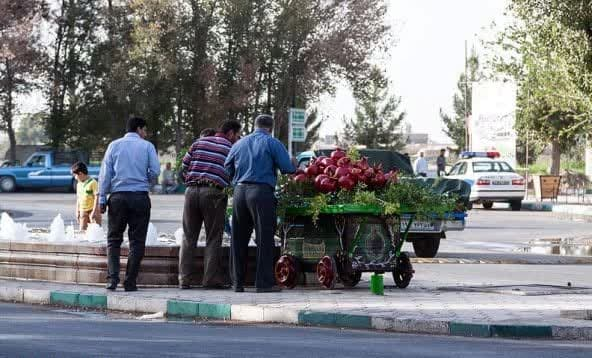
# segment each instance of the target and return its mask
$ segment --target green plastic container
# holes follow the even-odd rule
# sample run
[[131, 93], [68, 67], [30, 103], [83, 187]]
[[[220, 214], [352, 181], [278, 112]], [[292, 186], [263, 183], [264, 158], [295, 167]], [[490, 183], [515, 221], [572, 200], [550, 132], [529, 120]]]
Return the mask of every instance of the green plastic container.
[[371, 276], [370, 285], [370, 289], [373, 294], [378, 295], [384, 295], [384, 285], [383, 278], [382, 274], [372, 274]]

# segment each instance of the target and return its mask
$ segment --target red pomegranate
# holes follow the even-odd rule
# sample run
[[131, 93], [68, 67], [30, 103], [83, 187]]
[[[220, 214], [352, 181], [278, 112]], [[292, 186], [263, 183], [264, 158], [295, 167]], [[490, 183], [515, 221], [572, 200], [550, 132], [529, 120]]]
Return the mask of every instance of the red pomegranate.
[[330, 165], [325, 168], [324, 173], [325, 174], [331, 177], [334, 177], [337, 169], [339, 169], [334, 165]]
[[343, 189], [344, 190], [352, 190], [355, 186], [355, 182], [348, 176], [341, 176], [338, 181], [339, 187]]
[[340, 159], [346, 156], [346, 153], [342, 150], [338, 148], [336, 150], [332, 152], [330, 156], [333, 160], [337, 162]]

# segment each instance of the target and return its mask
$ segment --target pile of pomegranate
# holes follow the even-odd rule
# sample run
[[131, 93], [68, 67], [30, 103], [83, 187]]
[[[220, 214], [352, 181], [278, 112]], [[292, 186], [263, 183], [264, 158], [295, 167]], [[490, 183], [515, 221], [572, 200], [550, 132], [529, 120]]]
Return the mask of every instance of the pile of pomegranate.
[[369, 190], [376, 190], [384, 188], [389, 183], [397, 183], [398, 179], [398, 174], [395, 170], [388, 173], [383, 173], [381, 164], [373, 166], [370, 165], [366, 157], [355, 161], [348, 157], [346, 152], [340, 149], [337, 149], [330, 154], [331, 157], [321, 156], [312, 160], [304, 170], [299, 169], [293, 176], [293, 180], [299, 183], [313, 183], [316, 191], [323, 193], [332, 193], [340, 190], [344, 190], [348, 191], [354, 189], [358, 183], [364, 183]]

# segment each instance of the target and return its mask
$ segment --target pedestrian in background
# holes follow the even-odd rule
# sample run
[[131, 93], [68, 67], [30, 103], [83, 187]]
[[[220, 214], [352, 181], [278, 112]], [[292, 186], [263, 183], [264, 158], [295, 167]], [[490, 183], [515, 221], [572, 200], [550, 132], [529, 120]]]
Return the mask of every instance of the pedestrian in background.
[[167, 194], [174, 193], [177, 188], [177, 184], [174, 172], [173, 172], [171, 163], [167, 162], [165, 165], [165, 169], [162, 173], [161, 194]]
[[79, 224], [79, 230], [85, 231], [91, 222], [101, 225], [102, 218], [100, 210], [98, 184], [96, 180], [88, 175], [88, 168], [83, 162], [78, 162], [71, 166], [71, 173], [77, 181], [76, 192], [77, 199], [76, 206], [76, 217]]
[[440, 153], [440, 154], [437, 158], [437, 175], [438, 177], [446, 175], [446, 161], [445, 154], [446, 150], [441, 148]]
[[277, 201], [274, 193], [277, 179], [277, 172], [278, 168], [282, 173], [294, 173], [296, 169], [285, 146], [271, 135], [273, 127], [273, 118], [269, 115], [259, 115], [255, 121], [255, 131], [237, 142], [232, 148], [226, 160], [225, 166], [234, 184], [232, 226], [231, 254], [233, 275], [233, 284], [235, 292], [244, 292], [244, 283], [248, 245], [253, 229], [255, 229], [257, 250], [256, 292], [269, 292], [280, 291], [275, 285], [273, 265], [275, 243], [274, 236], [277, 218], [276, 213]]
[[225, 169], [224, 164], [232, 145], [240, 135], [241, 126], [239, 122], [232, 120], [224, 122], [215, 136], [208, 136], [198, 139], [184, 156], [182, 164], [186, 188], [183, 216], [183, 228], [185, 236], [180, 248], [179, 261], [179, 284], [182, 289], [190, 289], [190, 277], [195, 268], [194, 252], [200, 233], [202, 224], [205, 224], [206, 242], [202, 285], [206, 288], [224, 288], [225, 281], [221, 263], [221, 248], [228, 197], [224, 190], [230, 183], [230, 179]]
[[109, 276], [106, 288], [110, 290], [115, 290], [119, 282], [120, 260], [120, 248], [123, 241], [123, 234], [128, 226], [129, 250], [124, 287], [125, 291], [137, 291], [136, 281], [144, 254], [146, 237], [150, 218], [151, 204], [148, 193], [151, 181], [160, 175], [160, 166], [158, 156], [154, 145], [145, 139], [147, 135], [146, 128], [146, 121], [139, 117], [131, 117], [127, 123], [127, 133], [124, 137], [110, 143], [105, 154], [101, 167], [99, 178], [99, 196], [102, 214], [108, 209], [108, 238], [107, 251]]
[[416, 175], [423, 177], [427, 177], [428, 165], [427, 161], [424, 157], [424, 153], [425, 152], [421, 151], [419, 153], [419, 157], [415, 160], [414, 167], [414, 168]]

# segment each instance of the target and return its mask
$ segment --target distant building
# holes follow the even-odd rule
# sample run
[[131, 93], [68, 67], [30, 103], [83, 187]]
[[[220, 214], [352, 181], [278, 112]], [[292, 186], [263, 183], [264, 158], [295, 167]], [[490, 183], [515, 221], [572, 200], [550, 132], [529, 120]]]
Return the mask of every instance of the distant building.
[[407, 144], [412, 145], [418, 144], [422, 144], [427, 145], [429, 141], [429, 135], [426, 133], [408, 133], [407, 138]]
[[319, 138], [318, 144], [327, 145], [336, 145], [337, 141], [336, 135], [326, 135], [324, 136]]

